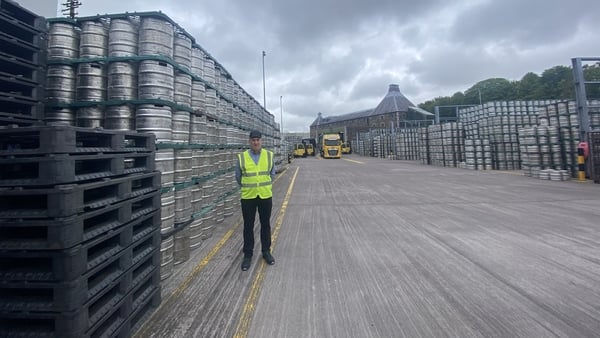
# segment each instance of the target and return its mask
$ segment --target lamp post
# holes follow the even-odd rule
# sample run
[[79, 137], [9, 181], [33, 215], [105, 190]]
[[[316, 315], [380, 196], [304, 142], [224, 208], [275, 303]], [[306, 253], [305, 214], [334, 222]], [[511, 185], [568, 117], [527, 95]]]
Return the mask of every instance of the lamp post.
[[280, 96], [280, 119], [281, 131], [283, 137], [283, 115], [282, 100], [282, 96]]
[[263, 85], [263, 106], [266, 111], [266, 96], [265, 77], [265, 64], [264, 60], [265, 60], [266, 53], [263, 49], [262, 54], [262, 67]]

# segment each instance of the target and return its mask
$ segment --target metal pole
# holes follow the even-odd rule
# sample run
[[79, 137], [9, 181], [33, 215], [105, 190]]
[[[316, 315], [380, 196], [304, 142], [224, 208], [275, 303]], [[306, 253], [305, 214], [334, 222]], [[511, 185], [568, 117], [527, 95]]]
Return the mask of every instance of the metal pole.
[[280, 117], [281, 131], [283, 137], [283, 115], [282, 100], [282, 96], [280, 96], [280, 115], [281, 115]]
[[262, 67], [263, 85], [263, 106], [266, 111], [266, 95], [265, 78], [265, 66], [264, 59], [265, 61], [266, 52], [264, 51], [262, 51]]

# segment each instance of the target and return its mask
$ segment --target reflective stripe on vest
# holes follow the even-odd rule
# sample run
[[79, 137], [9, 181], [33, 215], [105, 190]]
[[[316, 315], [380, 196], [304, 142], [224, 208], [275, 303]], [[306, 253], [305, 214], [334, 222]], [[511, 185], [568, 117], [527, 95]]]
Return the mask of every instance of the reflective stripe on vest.
[[250, 150], [238, 154], [238, 158], [241, 174], [241, 199], [252, 199], [258, 197], [264, 199], [272, 197], [272, 185], [270, 173], [273, 167], [273, 156], [272, 152], [261, 148], [258, 164], [255, 163], [250, 155]]

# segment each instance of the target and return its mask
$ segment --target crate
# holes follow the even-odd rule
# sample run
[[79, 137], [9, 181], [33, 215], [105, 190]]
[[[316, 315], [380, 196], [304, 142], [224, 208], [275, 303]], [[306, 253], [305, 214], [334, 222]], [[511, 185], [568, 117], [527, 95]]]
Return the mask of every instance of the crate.
[[0, 156], [25, 155], [58, 154], [108, 153], [155, 152], [155, 135], [150, 133], [139, 133], [131, 131], [117, 131], [65, 126], [42, 126], [44, 127], [16, 128], [0, 130]]
[[152, 151], [147, 153], [91, 154], [79, 155], [63, 154], [8, 156], [0, 156], [0, 187], [37, 186], [57, 185], [83, 182], [89, 180], [109, 178], [122, 175], [151, 172], [155, 170], [155, 155]]
[[0, 250], [43, 250], [66, 249], [111, 232], [128, 222], [150, 224], [160, 227], [160, 211], [148, 208], [137, 211], [133, 219], [132, 203], [128, 201], [123, 201], [116, 204], [97, 210], [66, 218], [26, 220], [22, 219], [0, 219]]

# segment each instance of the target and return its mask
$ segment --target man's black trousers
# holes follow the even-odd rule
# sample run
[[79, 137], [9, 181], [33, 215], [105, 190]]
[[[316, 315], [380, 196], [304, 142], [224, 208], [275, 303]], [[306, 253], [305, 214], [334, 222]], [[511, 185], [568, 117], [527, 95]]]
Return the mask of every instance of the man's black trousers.
[[243, 250], [244, 256], [249, 257], [253, 256], [254, 242], [254, 227], [256, 212], [258, 211], [261, 228], [260, 232], [261, 246], [261, 251], [270, 251], [271, 243], [271, 230], [270, 221], [272, 206], [272, 198], [264, 199], [257, 198], [253, 199], [241, 199], [241, 205], [244, 224], [243, 236], [244, 240]]

